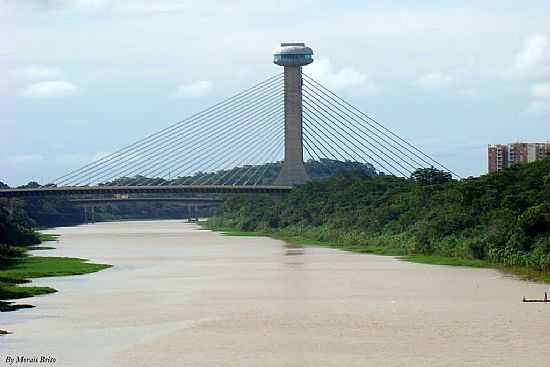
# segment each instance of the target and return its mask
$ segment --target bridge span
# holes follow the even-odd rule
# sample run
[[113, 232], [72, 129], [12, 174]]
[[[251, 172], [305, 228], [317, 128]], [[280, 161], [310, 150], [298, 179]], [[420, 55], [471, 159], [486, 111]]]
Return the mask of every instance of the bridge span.
[[50, 196], [85, 195], [112, 194], [146, 194], [150, 193], [161, 194], [200, 193], [235, 194], [264, 194], [281, 195], [289, 192], [293, 186], [261, 186], [241, 185], [237, 186], [227, 185], [188, 185], [168, 186], [94, 186], [64, 187], [42, 187], [34, 188], [4, 189], [0, 190], [0, 197], [7, 198], [43, 197]]
[[169, 203], [176, 203], [186, 205], [195, 206], [216, 205], [224, 201], [223, 199], [219, 198], [188, 197], [129, 197], [125, 198], [113, 197], [103, 197], [101, 198], [85, 198], [69, 199], [70, 202], [78, 206], [94, 206], [106, 204], [120, 204], [140, 202]]

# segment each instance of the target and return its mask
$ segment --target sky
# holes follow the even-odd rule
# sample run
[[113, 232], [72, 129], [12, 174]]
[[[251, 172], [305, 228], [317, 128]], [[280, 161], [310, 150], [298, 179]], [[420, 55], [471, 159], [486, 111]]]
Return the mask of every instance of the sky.
[[399, 1], [265, 1], [73, 0], [0, 0], [0, 180], [14, 186], [33, 180], [45, 182], [182, 119], [281, 71], [272, 61], [271, 51], [282, 41], [303, 41], [313, 48], [315, 61], [303, 70], [460, 175], [476, 176], [487, 172], [486, 144], [498, 143], [550, 141], [550, 0], [503, 0], [451, 1], [447, 0]]

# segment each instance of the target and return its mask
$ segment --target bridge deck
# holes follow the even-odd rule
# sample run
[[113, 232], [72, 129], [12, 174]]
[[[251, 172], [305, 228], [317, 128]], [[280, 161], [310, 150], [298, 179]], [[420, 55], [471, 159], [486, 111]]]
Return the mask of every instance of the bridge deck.
[[178, 186], [98, 186], [88, 187], [84, 186], [72, 187], [49, 187], [14, 189], [0, 189], [0, 197], [25, 197], [48, 196], [84, 195], [88, 194], [117, 194], [150, 193], [165, 194], [174, 193], [200, 193], [241, 194], [256, 194], [260, 193], [281, 194], [289, 192], [292, 188], [291, 186], [241, 186], [219, 185], [182, 185]]
[[69, 199], [69, 202], [77, 204], [87, 204], [118, 203], [143, 202], [161, 202], [178, 203], [203, 204], [214, 204], [219, 203], [225, 201], [221, 198], [214, 198], [200, 197], [202, 198], [194, 197], [137, 197], [121, 198], [107, 197], [105, 198], [99, 198]]

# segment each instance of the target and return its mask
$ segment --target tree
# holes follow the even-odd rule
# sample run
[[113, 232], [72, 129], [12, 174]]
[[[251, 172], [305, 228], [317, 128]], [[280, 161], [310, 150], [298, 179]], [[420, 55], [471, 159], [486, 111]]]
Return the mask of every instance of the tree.
[[446, 183], [452, 181], [452, 175], [448, 172], [437, 169], [433, 167], [428, 168], [421, 168], [414, 171], [411, 175], [411, 179], [416, 182], [422, 185], [428, 185], [441, 184]]
[[37, 188], [41, 186], [38, 182], [34, 181], [31, 181], [25, 185], [20, 186], [17, 188]]

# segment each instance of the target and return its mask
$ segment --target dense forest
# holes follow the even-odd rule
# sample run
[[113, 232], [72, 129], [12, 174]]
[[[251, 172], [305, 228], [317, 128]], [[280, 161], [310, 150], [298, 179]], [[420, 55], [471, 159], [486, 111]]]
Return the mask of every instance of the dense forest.
[[400, 255], [420, 254], [484, 260], [494, 264], [525, 267], [550, 273], [550, 159], [523, 165], [516, 165], [504, 171], [458, 181], [452, 180], [450, 175], [432, 168], [418, 170], [409, 178], [399, 178], [392, 176], [371, 176], [358, 172], [342, 172], [334, 177], [297, 186], [283, 201], [274, 202], [269, 196], [247, 197], [234, 197], [226, 201], [208, 224], [213, 228], [231, 228], [246, 231], [264, 231], [287, 237], [315, 240], [350, 249]]
[[[39, 244], [41, 241], [39, 235], [30, 228], [10, 218], [5, 210], [0, 207], [0, 273], [5, 269], [15, 265], [20, 259], [24, 257], [27, 250], [33, 245]], [[20, 294], [15, 291], [17, 284], [26, 282], [24, 280], [14, 279], [10, 277], [5, 277], [0, 274], [0, 312], [8, 311], [12, 311], [20, 307], [28, 307], [26, 306], [13, 306], [8, 302], [4, 302], [3, 300], [20, 297]], [[0, 330], [0, 335], [5, 334], [5, 331]]]
[[39, 236], [29, 227], [15, 220], [9, 218], [7, 212], [0, 207], [0, 269], [10, 263], [15, 258], [21, 256], [25, 249], [20, 246], [28, 246], [40, 243]]

